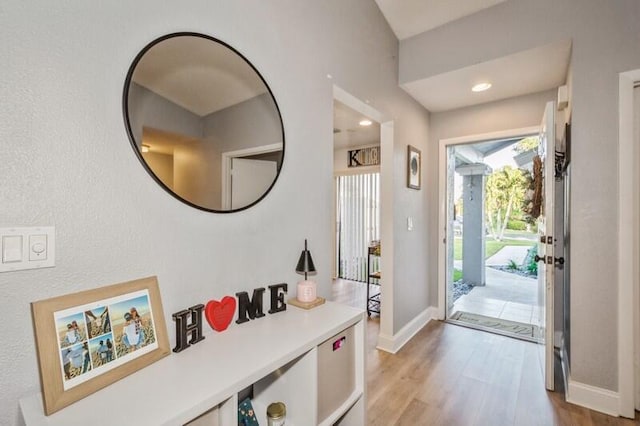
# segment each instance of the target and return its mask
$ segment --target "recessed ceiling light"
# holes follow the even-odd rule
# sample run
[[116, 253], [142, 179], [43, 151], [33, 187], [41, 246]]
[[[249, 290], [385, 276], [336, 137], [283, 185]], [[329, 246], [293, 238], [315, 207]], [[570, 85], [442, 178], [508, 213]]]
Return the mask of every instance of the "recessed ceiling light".
[[368, 126], [372, 124], [372, 121], [367, 119], [364, 119], [359, 122], [360, 127], [361, 126]]
[[492, 87], [492, 84], [487, 82], [482, 82], [484, 83], [479, 83], [473, 86], [471, 90], [474, 92], [480, 92], [485, 91]]
[[144, 153], [145, 153], [149, 152], [150, 148], [150, 146], [145, 144], [142, 144], [141, 148], [141, 152]]

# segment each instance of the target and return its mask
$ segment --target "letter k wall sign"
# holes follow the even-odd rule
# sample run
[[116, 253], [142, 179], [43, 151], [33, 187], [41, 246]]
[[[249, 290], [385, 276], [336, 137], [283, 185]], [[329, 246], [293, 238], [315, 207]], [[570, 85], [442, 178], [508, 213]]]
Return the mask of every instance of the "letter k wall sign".
[[375, 146], [373, 147], [363, 148], [348, 151], [348, 167], [356, 167], [373, 166], [380, 164], [379, 146]]

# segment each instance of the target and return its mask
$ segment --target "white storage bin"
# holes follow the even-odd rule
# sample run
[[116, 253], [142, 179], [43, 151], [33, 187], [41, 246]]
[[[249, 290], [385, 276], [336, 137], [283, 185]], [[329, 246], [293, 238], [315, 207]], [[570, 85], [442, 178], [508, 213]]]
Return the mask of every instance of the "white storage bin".
[[353, 325], [318, 346], [318, 423], [322, 422], [342, 404], [355, 391], [355, 353], [354, 328]]

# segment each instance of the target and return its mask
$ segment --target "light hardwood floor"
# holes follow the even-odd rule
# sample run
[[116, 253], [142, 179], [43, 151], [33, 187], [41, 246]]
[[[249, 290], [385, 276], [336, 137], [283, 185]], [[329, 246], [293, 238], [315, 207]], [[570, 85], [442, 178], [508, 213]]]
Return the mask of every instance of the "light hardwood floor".
[[[633, 420], [612, 417], [565, 402], [563, 392], [547, 392], [544, 388], [537, 352], [539, 348], [537, 344], [437, 321], [431, 321], [395, 355], [374, 349], [380, 321], [376, 317], [368, 320], [367, 382], [368, 425], [477, 425], [481, 426], [522, 425], [573, 425], [578, 426], [601, 425], [639, 425], [640, 416]], [[334, 288], [334, 296], [342, 290], [358, 295], [363, 294], [364, 284], [342, 281], [339, 288]], [[364, 305], [364, 298], [350, 300], [345, 296], [339, 301], [357, 306]]]

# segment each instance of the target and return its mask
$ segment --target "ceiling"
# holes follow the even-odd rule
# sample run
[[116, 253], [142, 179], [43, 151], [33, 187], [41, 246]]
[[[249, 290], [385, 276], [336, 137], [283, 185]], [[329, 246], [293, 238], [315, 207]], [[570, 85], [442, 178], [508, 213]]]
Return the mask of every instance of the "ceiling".
[[261, 79], [242, 57], [223, 45], [206, 38], [191, 36], [182, 36], [168, 39], [156, 44], [146, 52], [136, 67], [133, 77], [133, 81], [201, 117], [252, 98], [266, 92], [267, 88]]
[[[571, 50], [571, 40], [563, 40], [517, 53], [415, 81], [400, 86], [431, 112], [439, 112], [474, 105], [557, 88], [565, 83]], [[484, 81], [492, 82], [492, 88], [483, 92], [471, 92], [471, 86]]]
[[[443, 73], [404, 83], [400, 86], [431, 112], [440, 112], [519, 96], [554, 89], [565, 84], [571, 51], [571, 40], [562, 40], [553, 43], [478, 63]], [[425, 32], [499, 4], [508, 0], [375, 0], [396, 35], [401, 40]], [[480, 82], [490, 82], [493, 86], [485, 92], [472, 92], [471, 87]]]
[[369, 118], [338, 101], [334, 101], [334, 150], [340, 149], [351, 148], [366, 145], [375, 145], [380, 143], [380, 124], [375, 122], [368, 126], [363, 126], [359, 125], [359, 121]]
[[398, 39], [402, 40], [472, 14], [500, 3], [507, 0], [375, 0]]
[[524, 138], [519, 137], [517, 138], [512, 138], [496, 140], [492, 140], [483, 142], [478, 142], [471, 144], [456, 145], [454, 150], [455, 158], [455, 166], [458, 167], [462, 165], [475, 164], [482, 164], [485, 157], [495, 153], [513, 145]]

